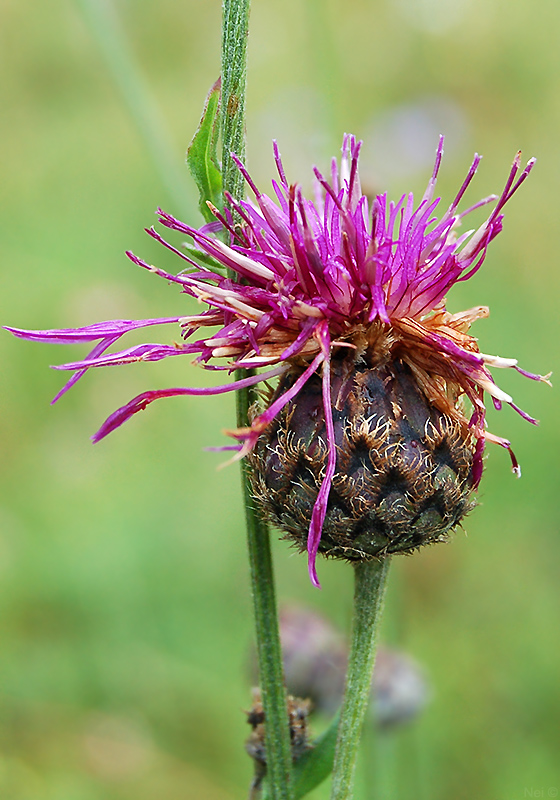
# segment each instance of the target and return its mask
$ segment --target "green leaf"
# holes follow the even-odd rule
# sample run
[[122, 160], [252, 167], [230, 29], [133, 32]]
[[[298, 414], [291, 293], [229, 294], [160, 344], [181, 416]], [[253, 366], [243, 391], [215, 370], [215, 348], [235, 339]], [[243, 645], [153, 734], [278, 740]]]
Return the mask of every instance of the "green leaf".
[[207, 201], [222, 209], [222, 175], [217, 156], [221, 79], [219, 78], [211, 88], [207, 96], [202, 116], [197, 130], [187, 150], [186, 162], [190, 172], [197, 185], [199, 192], [199, 207], [204, 219], [208, 222], [215, 221], [215, 217], [207, 206]]
[[222, 274], [227, 274], [227, 268], [218, 262], [211, 256], [203, 251], [191, 246], [186, 243], [182, 243], [182, 249], [187, 252], [190, 257], [195, 261], [208, 267], [213, 271]]
[[339, 715], [337, 712], [329, 727], [316, 741], [313, 748], [305, 753], [296, 763], [293, 771], [294, 791], [296, 800], [303, 797], [310, 792], [326, 779], [332, 771], [338, 730]]
[[[295, 800], [299, 800], [323, 782], [332, 772], [340, 713], [339, 711], [333, 719], [327, 730], [315, 741], [314, 746], [300, 757], [294, 765], [292, 775]], [[271, 800], [265, 783], [261, 800]]]

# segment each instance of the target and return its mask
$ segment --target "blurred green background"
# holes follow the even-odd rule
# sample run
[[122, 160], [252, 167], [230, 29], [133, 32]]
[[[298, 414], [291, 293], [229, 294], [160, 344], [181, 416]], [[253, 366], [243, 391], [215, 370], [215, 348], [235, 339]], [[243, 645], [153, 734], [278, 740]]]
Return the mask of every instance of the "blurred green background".
[[[52, 409], [48, 404], [64, 377], [46, 367], [86, 352], [27, 343], [0, 336], [2, 473], [0, 503], [0, 797], [4, 800], [196, 800], [245, 798], [252, 768], [243, 748], [250, 697], [246, 666], [252, 626], [238, 470], [215, 468], [223, 458], [202, 448], [224, 443], [223, 429], [234, 424], [232, 397], [164, 400], [94, 448], [88, 438], [111, 411], [145, 388], [198, 384], [212, 378], [182, 360], [93, 372]], [[346, 129], [364, 139], [362, 178], [367, 189], [423, 192], [440, 131], [448, 134], [439, 190], [447, 201], [461, 184], [475, 149], [485, 155], [470, 200], [501, 190], [515, 151], [539, 158], [537, 169], [507, 209], [505, 227], [477, 278], [455, 287], [448, 301], [452, 311], [487, 303], [493, 315], [475, 327], [483, 351], [518, 358], [522, 367], [539, 372], [558, 369], [558, 287], [556, 212], [560, 171], [560, 5], [552, 0], [533, 3], [514, 0], [254, 0], [249, 49], [248, 162], [258, 182], [266, 188], [272, 175], [271, 138], [278, 138], [289, 176], [309, 186], [312, 162], [325, 168]], [[189, 304], [172, 286], [135, 268], [123, 255], [126, 248], [173, 272], [181, 264], [144, 234], [158, 204], [197, 223], [196, 195], [181, 163], [207, 92], [219, 71], [220, 7], [218, 0], [122, 0], [115, 4], [132, 53], [167, 126], [183, 200], [164, 185], [107, 67], [81, 4], [70, 0], [4, 0], [0, 3], [1, 323], [36, 328], [81, 325], [112, 317], [142, 318], [189, 313]], [[560, 785], [560, 719], [558, 399], [555, 392], [508, 372], [498, 382], [542, 423], [535, 429], [509, 409], [489, 413], [490, 430], [510, 438], [525, 471], [520, 483], [511, 475], [507, 452], [490, 447], [479, 506], [451, 542], [394, 563], [384, 636], [410, 652], [427, 668], [435, 698], [421, 719], [401, 737], [394, 797], [427, 800], [543, 797]], [[280, 602], [295, 601], [321, 611], [343, 629], [349, 627], [352, 571], [344, 564], [320, 562], [321, 592], [310, 587], [305, 560], [280, 541], [275, 547]], [[356, 797], [368, 798], [360, 778]], [[312, 796], [328, 797], [326, 786]]]

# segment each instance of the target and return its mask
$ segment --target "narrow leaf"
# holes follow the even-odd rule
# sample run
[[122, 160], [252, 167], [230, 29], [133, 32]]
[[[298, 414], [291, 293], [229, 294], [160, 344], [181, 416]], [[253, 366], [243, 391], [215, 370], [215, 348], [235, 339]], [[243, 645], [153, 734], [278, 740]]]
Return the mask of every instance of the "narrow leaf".
[[293, 775], [295, 799], [298, 800], [310, 792], [326, 779], [332, 773], [339, 718], [338, 712], [333, 719], [329, 727], [316, 741], [313, 748], [305, 753], [294, 765]]
[[186, 243], [182, 243], [182, 249], [187, 252], [190, 257], [197, 262], [210, 268], [211, 270], [220, 274], [226, 274], [227, 268], [223, 265], [219, 263], [211, 256], [203, 251], [191, 246]]
[[216, 221], [207, 204], [207, 200], [218, 208], [222, 208], [222, 175], [217, 156], [221, 79], [219, 78], [211, 88], [206, 100], [199, 126], [187, 150], [186, 162], [191, 174], [197, 185], [199, 192], [199, 208], [206, 222]]

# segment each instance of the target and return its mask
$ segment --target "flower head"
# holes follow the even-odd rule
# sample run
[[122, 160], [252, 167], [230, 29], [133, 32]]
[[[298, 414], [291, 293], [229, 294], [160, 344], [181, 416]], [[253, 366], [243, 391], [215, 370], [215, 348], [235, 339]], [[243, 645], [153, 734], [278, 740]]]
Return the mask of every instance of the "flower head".
[[[159, 210], [159, 223], [193, 239], [196, 251], [175, 248], [151, 228], [146, 232], [182, 259], [187, 268], [174, 276], [127, 252], [133, 263], [175, 284], [204, 305], [200, 314], [174, 318], [111, 321], [76, 329], [35, 331], [7, 328], [18, 337], [57, 343], [97, 342], [86, 358], [54, 367], [74, 372], [55, 401], [91, 368], [191, 354], [204, 368], [223, 371], [246, 370], [248, 376], [210, 388], [176, 388], [146, 391], [112, 414], [93, 437], [96, 442], [158, 398], [186, 394], [210, 395], [253, 385], [280, 376], [279, 387], [264, 409], [253, 418], [249, 428], [233, 431], [238, 457], [251, 453], [264, 431], [312, 384], [318, 387], [325, 439], [320, 481], [311, 503], [307, 541], [311, 579], [316, 583], [315, 562], [328, 505], [331, 484], [337, 468], [336, 395], [345, 379], [340, 366], [366, 359], [369, 368], [398, 363], [414, 383], [426, 403], [457, 425], [471, 444], [465, 479], [475, 489], [481, 479], [484, 442], [493, 441], [510, 451], [514, 473], [520, 471], [508, 441], [485, 430], [485, 392], [497, 408], [507, 402], [527, 420], [533, 422], [494, 381], [490, 369], [509, 367], [536, 381], [548, 378], [520, 370], [515, 359], [482, 354], [469, 331], [471, 323], [489, 313], [485, 306], [454, 314], [446, 311], [445, 296], [454, 283], [469, 279], [482, 266], [489, 244], [502, 229], [504, 206], [531, 172], [533, 158], [522, 171], [517, 154], [501, 195], [488, 197], [462, 212], [458, 208], [481, 160], [476, 154], [465, 180], [451, 205], [437, 217], [440, 200], [433, 197], [443, 152], [443, 138], [439, 142], [434, 170], [422, 199], [416, 205], [412, 193], [393, 203], [383, 193], [371, 201], [361, 191], [358, 169], [360, 141], [344, 136], [340, 169], [334, 159], [328, 179], [315, 169], [315, 199], [305, 198], [299, 185], [287, 181], [276, 143], [274, 151], [279, 180], [273, 181], [274, 199], [260, 192], [241, 162], [232, 155], [256, 199], [239, 202], [227, 197], [229, 208], [223, 213], [212, 207], [217, 222], [196, 229]], [[179, 323], [184, 341], [179, 344], [149, 343], [108, 352], [125, 334], [138, 328]], [[476, 208], [496, 202], [487, 219], [476, 231], [457, 232], [462, 219]], [[217, 236], [225, 231], [229, 244]], [[471, 402], [467, 412], [463, 399]]]

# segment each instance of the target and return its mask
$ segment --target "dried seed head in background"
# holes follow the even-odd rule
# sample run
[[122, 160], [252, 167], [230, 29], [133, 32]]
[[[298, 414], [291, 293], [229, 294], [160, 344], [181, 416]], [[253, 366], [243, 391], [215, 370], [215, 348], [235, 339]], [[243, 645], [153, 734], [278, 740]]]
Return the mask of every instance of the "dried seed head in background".
[[[266, 747], [266, 721], [259, 688], [253, 688], [253, 705], [247, 713], [247, 721], [253, 730], [245, 743], [245, 749], [255, 764], [255, 776], [252, 786], [252, 790], [258, 790], [266, 773], [267, 760]], [[308, 750], [312, 747], [310, 734], [307, 721], [310, 712], [311, 704], [309, 700], [288, 695], [287, 702], [292, 759], [294, 763]]]

